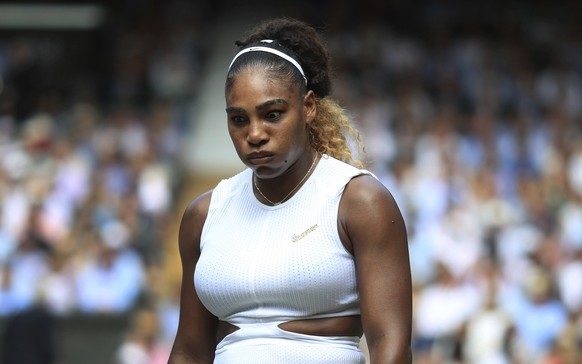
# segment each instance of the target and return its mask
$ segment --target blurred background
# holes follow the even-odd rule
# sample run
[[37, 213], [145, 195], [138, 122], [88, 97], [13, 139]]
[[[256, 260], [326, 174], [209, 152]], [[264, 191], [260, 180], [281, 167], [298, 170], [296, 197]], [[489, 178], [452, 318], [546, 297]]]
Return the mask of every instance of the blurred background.
[[371, 0], [244, 2], [221, 0], [0, 2], [0, 364], [165, 363], [176, 331], [181, 267], [177, 251], [177, 229], [182, 212], [191, 199], [243, 168], [230, 144], [226, 130], [223, 89], [226, 68], [236, 50], [233, 43], [257, 21], [272, 16], [295, 16], [321, 29], [330, 47], [336, 76], [334, 95], [353, 116], [366, 144], [368, 165], [394, 194], [407, 222], [415, 298], [413, 349], [416, 363], [467, 363], [490, 364], [527, 363], [559, 364], [582, 363], [582, 120], [582, 3], [578, 1], [375, 1]]

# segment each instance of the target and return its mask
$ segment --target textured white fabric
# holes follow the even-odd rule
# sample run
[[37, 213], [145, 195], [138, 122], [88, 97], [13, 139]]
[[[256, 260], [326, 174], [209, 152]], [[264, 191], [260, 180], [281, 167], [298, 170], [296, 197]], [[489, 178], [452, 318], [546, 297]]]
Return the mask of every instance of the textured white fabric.
[[[258, 201], [252, 191], [252, 171], [248, 169], [229, 179], [220, 182], [213, 192], [208, 215], [201, 235], [201, 254], [195, 273], [194, 280], [198, 295], [205, 306], [220, 319], [240, 327], [251, 324], [282, 322], [299, 319], [343, 316], [359, 314], [359, 298], [356, 285], [355, 263], [353, 257], [345, 248], [340, 240], [337, 227], [337, 216], [340, 199], [346, 184], [355, 176], [369, 172], [355, 168], [328, 156], [324, 156], [306, 182], [292, 198], [278, 206], [267, 206]], [[243, 330], [236, 337], [244, 342]], [[357, 349], [357, 337], [347, 340], [353, 342]], [[320, 338], [304, 335], [324, 343]], [[356, 349], [357, 358], [363, 357]], [[279, 334], [287, 332], [275, 329]], [[285, 342], [297, 342], [287, 338]], [[360, 361], [347, 361], [354, 364]]]
[[365, 357], [359, 348], [359, 337], [317, 336], [303, 334], [286, 331], [278, 327], [276, 323], [243, 324], [239, 330], [229, 335], [217, 346], [214, 364], [262, 364], [285, 363], [318, 364], [365, 364]]

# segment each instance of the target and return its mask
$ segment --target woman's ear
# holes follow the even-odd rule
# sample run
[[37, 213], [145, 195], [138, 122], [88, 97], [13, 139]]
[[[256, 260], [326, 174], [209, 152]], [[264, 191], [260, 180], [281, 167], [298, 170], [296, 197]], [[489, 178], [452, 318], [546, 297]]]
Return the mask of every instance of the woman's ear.
[[314, 93], [312, 90], [308, 90], [304, 97], [304, 107], [306, 119], [306, 122], [308, 125], [315, 119], [317, 112], [316, 98]]

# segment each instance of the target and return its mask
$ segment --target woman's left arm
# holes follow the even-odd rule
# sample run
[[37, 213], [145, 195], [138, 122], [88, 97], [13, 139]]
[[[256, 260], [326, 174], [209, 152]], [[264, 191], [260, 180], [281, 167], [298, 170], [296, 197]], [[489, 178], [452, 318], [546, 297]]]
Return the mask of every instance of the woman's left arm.
[[406, 227], [400, 210], [389, 191], [374, 177], [367, 175], [362, 175], [351, 180], [346, 187], [340, 205], [339, 214], [340, 234], [347, 239], [355, 256], [358, 282], [361, 304], [361, 312], [362, 322], [372, 364], [389, 363], [412, 363], [411, 344], [412, 318], [412, 291]]

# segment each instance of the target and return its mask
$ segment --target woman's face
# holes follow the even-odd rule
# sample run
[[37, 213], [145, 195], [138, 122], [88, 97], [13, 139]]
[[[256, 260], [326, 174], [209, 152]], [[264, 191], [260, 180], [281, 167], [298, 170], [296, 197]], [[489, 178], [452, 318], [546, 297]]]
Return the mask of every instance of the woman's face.
[[315, 116], [315, 97], [311, 91], [302, 96], [300, 92], [300, 87], [296, 85], [291, 86], [286, 80], [276, 79], [260, 68], [256, 67], [240, 71], [226, 92], [226, 108], [229, 134], [239, 157], [245, 165], [252, 169], [259, 178], [271, 178], [281, 176], [302, 157], [312, 159], [308, 135], [308, 125]]

